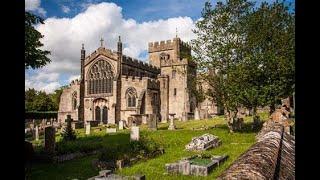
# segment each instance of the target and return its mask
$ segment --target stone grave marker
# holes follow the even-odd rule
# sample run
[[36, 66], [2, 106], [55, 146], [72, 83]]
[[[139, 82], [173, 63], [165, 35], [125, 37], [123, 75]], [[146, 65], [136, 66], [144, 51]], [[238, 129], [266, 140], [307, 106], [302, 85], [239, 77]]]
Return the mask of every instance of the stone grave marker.
[[120, 120], [119, 123], [119, 130], [123, 130], [124, 126], [124, 124], [123, 120]]
[[130, 140], [133, 141], [139, 141], [139, 127], [135, 126], [133, 126], [132, 128], [131, 126]]
[[200, 117], [199, 110], [196, 106], [194, 113], [194, 119], [196, 120], [200, 120]]
[[170, 124], [168, 130], [175, 130], [176, 128], [174, 124], [174, 119], [175, 113], [171, 113], [169, 114], [170, 118]]
[[91, 126], [90, 123], [86, 123], [86, 129], [85, 133], [86, 135], [90, 135]]
[[35, 138], [37, 142], [39, 139], [39, 129], [38, 125], [36, 125], [35, 130]]
[[148, 123], [148, 125], [149, 129], [153, 130], [157, 130], [157, 116], [153, 114], [149, 114]]
[[45, 151], [50, 154], [53, 154], [55, 150], [55, 131], [54, 127], [50, 126], [46, 127], [45, 128]]

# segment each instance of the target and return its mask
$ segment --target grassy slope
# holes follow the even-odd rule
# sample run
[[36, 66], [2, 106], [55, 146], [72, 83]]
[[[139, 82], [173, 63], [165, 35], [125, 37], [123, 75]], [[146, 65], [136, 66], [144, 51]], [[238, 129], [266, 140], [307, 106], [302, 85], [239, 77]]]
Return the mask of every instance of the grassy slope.
[[[176, 175], [167, 175], [165, 172], [165, 163], [171, 163], [185, 157], [195, 154], [195, 152], [189, 152], [184, 150], [186, 144], [189, 143], [192, 137], [201, 135], [205, 133], [211, 133], [218, 136], [222, 140], [222, 144], [220, 147], [206, 151], [205, 153], [217, 155], [225, 154], [229, 155], [229, 159], [219, 167], [214, 170], [208, 177], [203, 177], [200, 179], [212, 179], [216, 177], [226, 168], [239, 156], [253, 144], [255, 140], [255, 132], [250, 132], [236, 133], [230, 134], [225, 126], [225, 122], [222, 117], [218, 117], [211, 120], [192, 121], [184, 122], [175, 122], [178, 130], [174, 131], [167, 131], [168, 124], [158, 124], [158, 131], [151, 132], [147, 130], [145, 126], [140, 127], [142, 128], [141, 135], [151, 137], [165, 148], [165, 154], [150, 160], [144, 162], [140, 162], [130, 167], [117, 171], [118, 174], [131, 175], [138, 173], [145, 174], [147, 179], [199, 179], [199, 177]], [[60, 164], [48, 164], [34, 165], [32, 170], [31, 179], [71, 179], [75, 178], [80, 179], [85, 179], [98, 174], [98, 171], [91, 166], [91, 162], [96, 156], [95, 155], [73, 160]], [[122, 137], [129, 137], [128, 130], [120, 132], [114, 135], [109, 135], [105, 136], [105, 130], [100, 131], [96, 127], [93, 133], [94, 135], [103, 137], [103, 141], [111, 145], [115, 143], [120, 143], [127, 140]], [[222, 127], [205, 130], [191, 130], [192, 127], [196, 128], [204, 125], [211, 127], [215, 125], [223, 125]], [[77, 132], [79, 136], [84, 136], [84, 129]], [[249, 122], [252, 120], [248, 118], [244, 121]], [[267, 117], [263, 113], [262, 118]], [[57, 137], [57, 141], [60, 141], [59, 137]]]

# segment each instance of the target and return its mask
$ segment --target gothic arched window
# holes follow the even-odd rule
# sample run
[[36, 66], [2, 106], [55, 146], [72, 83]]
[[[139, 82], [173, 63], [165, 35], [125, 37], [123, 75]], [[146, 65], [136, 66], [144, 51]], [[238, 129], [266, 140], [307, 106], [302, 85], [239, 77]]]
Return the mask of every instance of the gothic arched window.
[[136, 107], [136, 100], [137, 94], [135, 88], [131, 87], [126, 90], [127, 108], [128, 107]]
[[75, 91], [72, 95], [72, 106], [73, 110], [76, 110], [77, 108], [77, 94]]
[[89, 71], [88, 80], [88, 87], [87, 85], [88, 94], [110, 93], [112, 93], [113, 74], [112, 67], [107, 61], [103, 60], [99, 60], [93, 65]]

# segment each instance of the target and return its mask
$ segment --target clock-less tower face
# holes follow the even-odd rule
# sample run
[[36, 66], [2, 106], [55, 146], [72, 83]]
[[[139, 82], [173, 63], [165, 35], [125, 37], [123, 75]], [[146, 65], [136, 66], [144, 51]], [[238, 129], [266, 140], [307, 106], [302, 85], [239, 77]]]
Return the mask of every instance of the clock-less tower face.
[[161, 65], [167, 65], [171, 62], [169, 61], [170, 59], [170, 55], [166, 53], [161, 53], [160, 55], [160, 59]]

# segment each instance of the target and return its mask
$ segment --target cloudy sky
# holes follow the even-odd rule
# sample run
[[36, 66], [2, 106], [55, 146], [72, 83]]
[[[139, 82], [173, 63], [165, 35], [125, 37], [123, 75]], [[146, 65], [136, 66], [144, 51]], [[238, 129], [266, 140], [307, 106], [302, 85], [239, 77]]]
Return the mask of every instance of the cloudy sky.
[[[111, 1], [93, 0], [25, 0], [25, 10], [30, 11], [44, 18], [44, 23], [35, 27], [45, 37], [41, 40], [44, 44], [44, 49], [51, 51], [49, 58], [53, 61], [43, 68], [35, 70], [26, 70], [25, 75], [26, 75], [25, 84], [26, 89], [30, 88], [34, 88], [38, 90], [43, 90], [49, 93], [62, 86], [68, 84], [72, 80], [78, 78], [80, 73], [80, 54], [81, 44], [84, 43], [87, 56], [99, 47], [101, 37], [103, 38], [105, 47], [111, 49], [116, 49], [117, 38], [120, 34], [124, 47], [124, 54], [144, 61], [148, 60], [147, 49], [148, 42], [158, 41], [171, 39], [175, 36], [177, 27], [178, 35], [183, 41], [189, 41], [195, 36], [192, 32], [196, 20], [200, 18], [202, 8], [207, 0], [115, 0]], [[211, 0], [212, 4], [216, 4], [216, 0]]]

